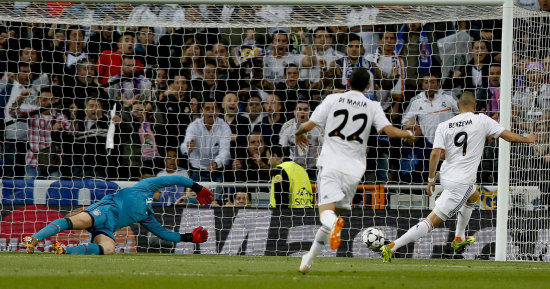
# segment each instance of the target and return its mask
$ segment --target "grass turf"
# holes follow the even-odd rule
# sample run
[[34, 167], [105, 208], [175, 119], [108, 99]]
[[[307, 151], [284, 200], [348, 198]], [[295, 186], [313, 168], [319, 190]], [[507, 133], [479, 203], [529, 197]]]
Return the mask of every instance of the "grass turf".
[[432, 260], [394, 259], [392, 264], [383, 264], [381, 259], [342, 258], [317, 258], [310, 272], [305, 276], [296, 272], [301, 258], [291, 257], [267, 257], [192, 255], [127, 254], [117, 254], [110, 256], [88, 256], [41, 254], [27, 255], [23, 253], [1, 253], [0, 258], [0, 288], [153, 288], [159, 289], [170, 288], [285, 288], [431, 288], [548, 288], [550, 281], [550, 263], [473, 261], [465, 260]]

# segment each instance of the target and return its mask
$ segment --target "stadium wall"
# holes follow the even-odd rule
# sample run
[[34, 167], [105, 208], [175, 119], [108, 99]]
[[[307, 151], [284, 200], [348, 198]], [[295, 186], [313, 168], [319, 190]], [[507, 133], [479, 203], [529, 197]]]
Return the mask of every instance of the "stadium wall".
[[[199, 244], [165, 242], [150, 234], [144, 227], [137, 224], [116, 231], [117, 252], [156, 252], [182, 254], [205, 254], [299, 256], [310, 247], [316, 230], [320, 224], [317, 209], [289, 209], [273, 210], [261, 208], [238, 208], [234, 207], [212, 208], [184, 207], [170, 205], [170, 199], [163, 203], [157, 203], [154, 207], [157, 219], [168, 229], [185, 233], [200, 225], [205, 227], [211, 234], [207, 243]], [[23, 249], [20, 242], [22, 236], [37, 231], [53, 220], [79, 212], [88, 205], [121, 188], [131, 186], [134, 182], [113, 182], [97, 180], [67, 181], [47, 181], [3, 180], [0, 199], [0, 243], [6, 242], [6, 246], [0, 246], [0, 251]], [[468, 248], [463, 254], [454, 254], [449, 245], [454, 235], [455, 221], [447, 222], [426, 237], [401, 249], [396, 256], [407, 258], [439, 258], [494, 259], [496, 212], [493, 207], [479, 206], [473, 213], [467, 234], [476, 237], [476, 243]], [[344, 215], [346, 226], [342, 232], [343, 243], [336, 252], [327, 248], [322, 251], [321, 256], [330, 257], [359, 257], [378, 258], [378, 254], [361, 245], [361, 231], [372, 226], [381, 227], [388, 239], [393, 240], [429, 213], [429, 208], [417, 209], [354, 209]], [[539, 245], [535, 249], [541, 260], [549, 259], [547, 247], [550, 237], [549, 228], [541, 228], [533, 242]], [[58, 236], [56, 240], [71, 245], [89, 242], [89, 235], [84, 231], [70, 231]], [[515, 236], [510, 235], [509, 252], [521, 252], [521, 242], [514, 243]], [[167, 188], [167, 195], [176, 195], [184, 191], [181, 187]], [[40, 250], [49, 251], [47, 243]], [[524, 214], [532, 214], [535, 210], [528, 210]], [[10, 248], [8, 240], [13, 240]], [[494, 199], [487, 203], [494, 204]]]

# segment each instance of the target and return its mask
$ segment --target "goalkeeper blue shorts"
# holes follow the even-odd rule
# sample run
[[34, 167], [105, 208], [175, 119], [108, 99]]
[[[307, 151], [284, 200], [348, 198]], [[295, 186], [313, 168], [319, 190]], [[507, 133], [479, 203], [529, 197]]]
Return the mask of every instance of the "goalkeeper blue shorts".
[[99, 234], [103, 234], [115, 240], [114, 231], [118, 217], [118, 209], [114, 201], [108, 200], [103, 199], [97, 203], [91, 205], [84, 210], [93, 218], [93, 223], [92, 227], [87, 229], [91, 235], [91, 241]]

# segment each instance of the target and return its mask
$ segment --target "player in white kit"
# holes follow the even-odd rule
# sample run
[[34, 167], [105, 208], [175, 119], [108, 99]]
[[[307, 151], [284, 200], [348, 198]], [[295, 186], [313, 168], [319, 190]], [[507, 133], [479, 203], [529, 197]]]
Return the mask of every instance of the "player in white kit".
[[370, 72], [364, 68], [354, 68], [348, 81], [351, 91], [329, 95], [316, 109], [309, 120], [301, 125], [295, 134], [296, 138], [296, 143], [303, 147], [307, 147], [308, 139], [305, 134], [316, 126], [324, 128], [325, 134], [322, 149], [317, 161], [317, 167], [319, 167], [317, 189], [319, 195], [318, 202], [322, 227], [317, 232], [310, 251], [303, 256], [299, 271], [304, 274], [308, 272], [315, 258], [325, 244], [330, 240], [330, 245], [333, 250], [337, 249], [341, 242], [340, 233], [344, 224], [344, 220], [339, 215], [342, 211], [351, 209], [350, 204], [356, 192], [358, 184], [366, 169], [366, 147], [372, 125], [380, 133], [385, 133], [390, 137], [414, 139], [413, 132], [399, 129], [391, 125], [384, 113], [379, 102], [372, 101], [364, 96], [364, 91], [369, 88]]
[[475, 187], [477, 169], [480, 163], [486, 139], [501, 137], [508, 142], [532, 143], [536, 140], [536, 136], [532, 134], [524, 137], [507, 130], [494, 120], [484, 114], [474, 114], [476, 102], [475, 96], [469, 92], [464, 92], [459, 99], [458, 106], [460, 114], [438, 125], [435, 134], [433, 149], [430, 156], [428, 185], [426, 189], [429, 196], [433, 193], [435, 186], [435, 175], [438, 163], [442, 154], [446, 157], [440, 169], [440, 182], [444, 189], [441, 195], [435, 202], [435, 207], [428, 217], [409, 229], [406, 233], [393, 242], [382, 247], [382, 254], [384, 262], [390, 262], [394, 252], [401, 247], [426, 235], [443, 222], [458, 213], [455, 238], [451, 246], [457, 251], [474, 242], [474, 237], [465, 237], [465, 230], [470, 218], [474, 204], [479, 200], [480, 194]]

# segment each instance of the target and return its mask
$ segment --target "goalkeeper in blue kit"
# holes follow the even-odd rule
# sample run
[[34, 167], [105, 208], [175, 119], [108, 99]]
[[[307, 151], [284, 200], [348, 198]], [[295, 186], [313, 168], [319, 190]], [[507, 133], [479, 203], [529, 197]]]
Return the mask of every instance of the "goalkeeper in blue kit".
[[151, 206], [153, 202], [159, 199], [161, 188], [175, 185], [189, 187], [197, 193], [197, 199], [200, 204], [210, 204], [213, 199], [213, 193], [190, 179], [182, 176], [165, 176], [161, 177], [153, 177], [142, 180], [132, 187], [122, 189], [114, 194], [106, 196], [96, 203], [91, 205], [82, 212], [74, 216], [55, 220], [38, 232], [31, 236], [23, 237], [27, 253], [32, 254], [40, 241], [66, 230], [81, 229], [87, 229], [91, 235], [91, 243], [70, 247], [57, 243], [54, 247], [55, 254], [69, 254], [106, 255], [113, 254], [115, 250], [115, 240], [114, 233], [121, 228], [137, 223], [141, 223], [151, 232], [160, 238], [168, 241], [201, 243], [206, 241], [209, 233], [202, 227], [195, 228], [191, 233], [181, 234], [167, 230], [156, 220]]

